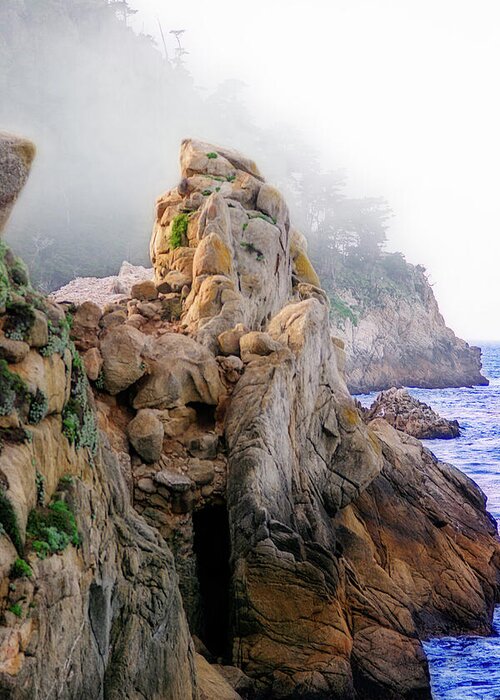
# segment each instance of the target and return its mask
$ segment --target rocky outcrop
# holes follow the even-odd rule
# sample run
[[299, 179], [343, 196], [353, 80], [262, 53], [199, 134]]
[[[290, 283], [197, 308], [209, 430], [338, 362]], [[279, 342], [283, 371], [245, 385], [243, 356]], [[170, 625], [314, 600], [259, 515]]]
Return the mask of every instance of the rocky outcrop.
[[[248, 158], [226, 149], [188, 139], [181, 147], [181, 183], [159, 199], [151, 247], [155, 283], [135, 284], [113, 303], [65, 305], [72, 322], [48, 325], [51, 363], [42, 370], [57, 373], [58, 382], [44, 382], [41, 368], [28, 388], [41, 429], [51, 425], [53, 439], [14, 444], [27, 420], [15, 378], [8, 379], [6, 396], [14, 397], [6, 419], [6, 493], [20, 523], [19, 536], [5, 517], [4, 617], [3, 658], [16, 660], [0, 677], [0, 686], [22, 699], [56, 689], [56, 697], [158, 698], [314, 698], [318, 700], [430, 700], [429, 674], [420, 639], [432, 634], [489, 631], [493, 606], [498, 597], [499, 544], [480, 489], [451, 466], [439, 463], [419, 442], [378, 419], [366, 425], [344, 382], [342, 342], [330, 336], [329, 303], [308, 258], [303, 237], [291, 228], [286, 203]], [[29, 348], [30, 330], [17, 321], [19, 365], [32, 355], [45, 357], [45, 348]], [[47, 568], [61, 576], [61, 586], [49, 589], [40, 573]], [[27, 645], [24, 623], [35, 618], [41, 632]], [[28, 585], [44, 594], [33, 609], [25, 592]], [[14, 547], [24, 546], [25, 563], [16, 563]], [[51, 531], [55, 516], [67, 539]], [[55, 385], [50, 403], [38, 394]], [[102, 438], [91, 428], [97, 415]], [[54, 320], [63, 307], [50, 305]], [[54, 591], [64, 591], [54, 606]], [[22, 583], [9, 588], [16, 574]]]
[[392, 388], [379, 394], [371, 406], [363, 412], [365, 421], [369, 422], [377, 418], [382, 418], [395, 428], [405, 432], [418, 439], [450, 439], [460, 436], [460, 426], [456, 420], [448, 420], [438, 415], [431, 407], [411, 396], [407, 390]]
[[387, 279], [383, 285], [379, 278], [360, 281], [355, 278], [350, 286], [334, 283], [337, 312], [334, 316], [335, 333], [345, 342], [346, 358], [346, 380], [351, 393], [357, 394], [403, 386], [429, 388], [438, 388], [483, 385], [489, 383], [481, 373], [481, 348], [472, 346], [456, 336], [446, 325], [423, 268], [405, 263], [404, 281]]
[[[179, 591], [173, 558], [158, 532], [146, 524], [132, 507], [122, 465], [103, 434], [98, 435], [97, 416], [79, 357], [68, 337], [69, 326], [63, 309], [41, 297], [30, 287], [23, 264], [0, 241], [0, 287], [3, 303], [0, 321], [5, 352], [0, 369], [0, 610], [0, 696], [17, 700], [36, 698], [85, 699], [198, 698], [194, 653]], [[13, 137], [0, 136], [0, 192], [8, 191], [7, 205], [14, 201], [25, 179], [24, 154], [33, 154], [32, 146]]]
[[5, 226], [13, 206], [27, 179], [35, 153], [35, 146], [29, 141], [11, 134], [0, 131], [0, 171], [2, 175], [0, 182], [0, 233]]

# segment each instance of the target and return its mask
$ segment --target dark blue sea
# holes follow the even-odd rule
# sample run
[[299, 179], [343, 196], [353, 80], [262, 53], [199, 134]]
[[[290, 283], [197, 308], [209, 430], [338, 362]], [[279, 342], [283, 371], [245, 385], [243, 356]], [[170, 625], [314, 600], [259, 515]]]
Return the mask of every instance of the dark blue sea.
[[[490, 380], [489, 387], [483, 387], [437, 390], [411, 389], [410, 393], [420, 400], [432, 406], [437, 412], [445, 417], [459, 420], [463, 433], [458, 439], [423, 441], [441, 460], [452, 463], [472, 478], [482, 489], [488, 497], [488, 510], [500, 521], [500, 344], [483, 344], [483, 372]], [[494, 624], [497, 635], [489, 638], [473, 637], [446, 638], [431, 640], [424, 645], [429, 660], [432, 683], [433, 700], [500, 700], [500, 605], [496, 612]], [[364, 405], [369, 405], [376, 394], [360, 397]]]

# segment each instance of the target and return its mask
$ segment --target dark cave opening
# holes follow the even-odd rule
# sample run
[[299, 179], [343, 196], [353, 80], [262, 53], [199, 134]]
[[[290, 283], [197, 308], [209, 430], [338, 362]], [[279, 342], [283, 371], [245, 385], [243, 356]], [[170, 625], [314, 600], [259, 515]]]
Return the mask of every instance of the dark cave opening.
[[229, 659], [231, 654], [230, 641], [230, 542], [228, 515], [225, 505], [212, 505], [193, 513], [194, 537], [194, 552], [196, 556], [201, 608], [199, 636], [207, 648], [214, 656]]

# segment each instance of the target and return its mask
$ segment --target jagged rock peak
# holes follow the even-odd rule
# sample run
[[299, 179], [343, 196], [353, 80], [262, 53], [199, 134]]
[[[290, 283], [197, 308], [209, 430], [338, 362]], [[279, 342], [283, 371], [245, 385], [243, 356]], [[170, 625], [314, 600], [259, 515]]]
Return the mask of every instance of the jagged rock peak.
[[30, 169], [35, 153], [35, 147], [31, 142], [15, 135], [0, 131], [0, 234], [6, 223], [12, 208], [29, 175]]
[[319, 280], [307, 257], [305, 239], [291, 228], [288, 207], [279, 191], [265, 181], [254, 162], [234, 151], [193, 140], [184, 140], [181, 149], [181, 180], [178, 186], [161, 197], [157, 203], [157, 215], [150, 248], [157, 286], [160, 291], [185, 292], [183, 320], [185, 328], [202, 343], [215, 348], [217, 336], [240, 323], [253, 330], [261, 330], [295, 293], [297, 300], [313, 293], [325, 300], [320, 290], [307, 287], [319, 287]]

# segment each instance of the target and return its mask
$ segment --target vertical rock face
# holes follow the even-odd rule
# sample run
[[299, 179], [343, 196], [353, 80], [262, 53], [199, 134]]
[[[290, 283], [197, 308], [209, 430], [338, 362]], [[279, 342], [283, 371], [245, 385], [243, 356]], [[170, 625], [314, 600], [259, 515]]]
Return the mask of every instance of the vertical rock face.
[[[198, 698], [192, 645], [184, 613], [172, 556], [158, 532], [147, 525], [133, 509], [121, 465], [103, 433], [99, 438], [93, 402], [81, 361], [68, 337], [69, 326], [62, 308], [46, 300], [30, 288], [24, 265], [0, 242], [0, 358], [0, 575], [0, 696], [16, 699], [49, 698], [82, 699]], [[0, 225], [4, 222], [26, 178], [34, 146], [16, 137], [0, 135]]]
[[[498, 550], [496, 527], [484, 509], [484, 497], [472, 482], [448, 465], [439, 464], [416, 440], [395, 431], [382, 420], [365, 427], [344, 383], [342, 342], [330, 337], [327, 300], [307, 256], [302, 235], [289, 227], [286, 207], [274, 189], [265, 184], [255, 165], [237, 154], [189, 140], [181, 148], [181, 185], [161, 198], [151, 246], [158, 287], [166, 291], [175, 271], [185, 273], [187, 286], [180, 319], [185, 331], [216, 352], [241, 354], [245, 372], [225, 400], [224, 437], [228, 448], [227, 499], [231, 540], [231, 616], [232, 662], [244, 670], [264, 698], [430, 698], [427, 663], [419, 639], [424, 635], [464, 631], [487, 632], [497, 594]], [[176, 221], [186, 215], [183, 236], [175, 239]], [[193, 258], [192, 268], [182, 261]]]
[[364, 393], [402, 386], [433, 388], [485, 385], [489, 382], [481, 373], [481, 351], [458, 337], [447, 327], [423, 268], [405, 263], [405, 282], [390, 280], [391, 287], [380, 291], [373, 282], [368, 282], [363, 290], [364, 295], [369, 291], [372, 296], [369, 300], [360, 301], [358, 288], [338, 288], [335, 292], [345, 307], [354, 310], [349, 317], [335, 320], [336, 332], [345, 342], [347, 360], [346, 365], [346, 380], [351, 393]]
[[[22, 264], [3, 248], [3, 300], [0, 377], [0, 430], [4, 444], [0, 459], [0, 552], [2, 624], [0, 631], [0, 696], [19, 698], [37, 697], [172, 700], [231, 698], [343, 700], [429, 700], [429, 675], [420, 637], [451, 632], [488, 632], [498, 589], [499, 544], [480, 489], [449, 465], [440, 464], [419, 442], [378, 419], [366, 426], [344, 383], [342, 342], [330, 336], [328, 300], [309, 261], [303, 236], [290, 227], [287, 205], [250, 159], [226, 149], [188, 140], [181, 145], [181, 183], [159, 199], [151, 247], [155, 281], [134, 285], [128, 295], [103, 308], [89, 300], [67, 310], [31, 291]], [[194, 655], [191, 634], [205, 660]]]

